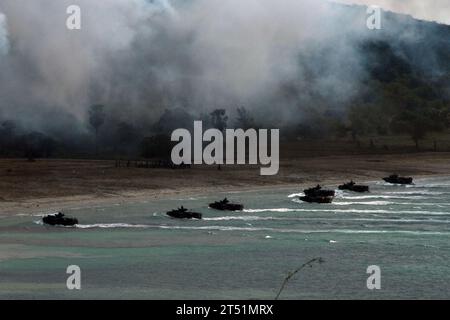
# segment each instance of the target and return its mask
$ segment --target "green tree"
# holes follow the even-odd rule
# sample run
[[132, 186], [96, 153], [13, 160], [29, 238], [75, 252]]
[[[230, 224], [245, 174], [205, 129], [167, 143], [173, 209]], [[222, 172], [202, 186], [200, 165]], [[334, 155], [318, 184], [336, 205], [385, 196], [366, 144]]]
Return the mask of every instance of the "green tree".
[[105, 121], [105, 117], [104, 106], [99, 104], [95, 105], [92, 105], [89, 109], [88, 114], [89, 112], [89, 122], [93, 129], [94, 129], [95, 135], [95, 151], [97, 155], [98, 153], [98, 134], [100, 129], [104, 123]]
[[400, 131], [408, 134], [414, 142], [417, 149], [419, 149], [419, 142], [426, 137], [428, 133], [442, 131], [445, 127], [445, 118], [441, 119], [439, 110], [432, 108], [425, 104], [421, 109], [405, 110], [396, 116], [392, 124], [397, 127], [395, 131]]
[[211, 121], [212, 126], [217, 129], [223, 132], [227, 127], [228, 116], [226, 114], [226, 110], [224, 109], [217, 109], [210, 113]]
[[237, 117], [236, 121], [237, 123], [237, 127], [245, 130], [256, 127], [255, 126], [255, 122], [245, 107], [238, 107], [237, 110]]

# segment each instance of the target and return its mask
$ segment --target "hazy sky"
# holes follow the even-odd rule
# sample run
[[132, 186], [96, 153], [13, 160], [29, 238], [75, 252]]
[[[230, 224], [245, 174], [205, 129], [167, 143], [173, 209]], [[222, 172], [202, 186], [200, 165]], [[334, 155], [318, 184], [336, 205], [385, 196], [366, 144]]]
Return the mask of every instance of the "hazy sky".
[[[366, 57], [355, 43], [368, 34], [364, 19], [343, 20], [348, 10], [343, 6], [329, 6], [328, 1], [310, 0], [282, 0], [283, 5], [273, 0], [96, 0], [79, 0], [75, 1], [82, 9], [82, 29], [78, 31], [68, 30], [65, 24], [67, 18], [66, 9], [74, 0], [0, 0], [0, 118], [19, 119], [27, 127], [48, 132], [66, 132], [65, 128], [73, 123], [72, 117], [81, 122], [86, 121], [89, 104], [105, 103], [116, 119], [137, 122], [147, 118], [156, 118], [166, 109], [185, 108], [194, 114], [207, 113], [214, 108], [223, 107], [233, 111], [238, 105], [282, 121], [292, 121], [302, 116], [299, 110], [302, 105], [309, 105], [320, 96], [324, 104], [337, 108], [358, 92], [365, 75]], [[444, 21], [449, 19], [450, 0], [335, 0], [363, 4], [377, 4], [389, 10], [412, 14], [420, 18]], [[391, 35], [400, 36], [409, 30], [389, 30]], [[407, 33], [408, 39], [415, 36]], [[275, 105], [278, 112], [272, 113]]]
[[450, 25], [450, 0], [335, 0], [339, 2], [372, 5], [377, 5], [387, 10], [408, 14], [420, 19], [430, 20], [448, 24]]

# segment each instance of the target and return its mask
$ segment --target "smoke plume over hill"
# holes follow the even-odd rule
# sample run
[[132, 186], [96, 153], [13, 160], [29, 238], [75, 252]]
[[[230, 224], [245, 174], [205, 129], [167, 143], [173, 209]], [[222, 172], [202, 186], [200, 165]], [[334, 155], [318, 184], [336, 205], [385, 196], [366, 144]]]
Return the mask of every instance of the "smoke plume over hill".
[[257, 121], [290, 126], [308, 120], [316, 110], [332, 115], [344, 116], [351, 104], [365, 94], [377, 95], [369, 84], [370, 79], [382, 80], [383, 72], [379, 65], [386, 52], [392, 55], [391, 68], [383, 76], [392, 77], [402, 76], [429, 78], [438, 83], [443, 92], [447, 92], [448, 57], [450, 31], [447, 27], [418, 21], [409, 17], [384, 14], [382, 30], [368, 30], [366, 26], [366, 12], [364, 7], [336, 5], [324, 1], [298, 0], [275, 1], [267, 0], [193, 0], [189, 1], [139, 0], [76, 1], [82, 11], [82, 30], [66, 29], [66, 9], [73, 1], [43, 1], [3, 0], [0, 4], [0, 119], [13, 121], [19, 129], [27, 132], [36, 131], [62, 139], [76, 139], [89, 134], [88, 110], [90, 105], [103, 103], [108, 120], [103, 127], [105, 140], [114, 140], [112, 130], [125, 123], [141, 136], [151, 134], [153, 125], [167, 109], [182, 111], [196, 118], [221, 107], [233, 115], [237, 107], [245, 106]]

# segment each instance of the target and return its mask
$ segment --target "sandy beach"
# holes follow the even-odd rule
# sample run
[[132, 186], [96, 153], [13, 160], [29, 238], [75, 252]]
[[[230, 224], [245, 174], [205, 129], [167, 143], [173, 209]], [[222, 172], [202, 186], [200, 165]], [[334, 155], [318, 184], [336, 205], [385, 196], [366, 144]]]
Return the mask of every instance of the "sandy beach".
[[424, 176], [444, 176], [450, 174], [450, 153], [421, 153], [394, 155], [345, 155], [290, 158], [281, 162], [279, 175], [273, 176], [260, 176], [258, 166], [223, 166], [220, 171], [214, 166], [196, 166], [190, 169], [181, 170], [165, 169], [152, 169], [129, 167], [115, 168], [115, 161], [61, 160], [39, 160], [32, 162], [21, 159], [0, 159], [0, 215], [24, 213], [49, 212], [66, 208], [80, 207], [113, 203], [136, 202], [167, 197], [196, 195], [224, 191], [266, 189], [274, 187], [289, 186], [301, 188], [319, 183], [332, 186], [349, 180], [364, 181], [378, 180], [387, 174], [396, 173], [417, 177]]

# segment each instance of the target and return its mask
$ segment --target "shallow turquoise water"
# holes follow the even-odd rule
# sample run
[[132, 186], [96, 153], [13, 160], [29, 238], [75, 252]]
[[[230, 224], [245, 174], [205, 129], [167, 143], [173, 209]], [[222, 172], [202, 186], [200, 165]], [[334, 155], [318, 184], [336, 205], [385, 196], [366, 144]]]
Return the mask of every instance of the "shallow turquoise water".
[[[415, 186], [403, 187], [374, 182], [370, 194], [357, 194], [340, 192], [334, 204], [320, 205], [301, 203], [298, 199], [299, 190], [287, 189], [276, 189], [269, 192], [233, 192], [219, 195], [245, 204], [247, 209], [241, 213], [213, 211], [205, 205], [215, 199], [209, 196], [138, 203], [126, 206], [116, 205], [86, 209], [74, 208], [65, 212], [80, 219], [78, 228], [45, 227], [40, 223], [40, 214], [0, 217], [0, 298], [89, 299], [273, 299], [286, 274], [312, 258], [322, 257], [326, 262], [301, 271], [287, 286], [281, 297], [285, 299], [345, 299], [349, 298], [366, 299], [412, 299], [450, 298], [450, 178], [418, 180]], [[200, 221], [181, 221], [168, 218], [164, 212], [181, 205], [203, 212], [205, 220]], [[80, 265], [82, 272], [82, 290], [72, 292], [66, 288], [67, 265]], [[378, 265], [381, 269], [382, 290], [369, 291], [366, 286], [368, 265]]]

